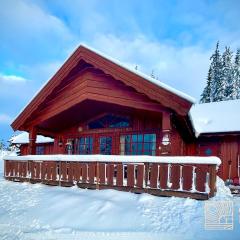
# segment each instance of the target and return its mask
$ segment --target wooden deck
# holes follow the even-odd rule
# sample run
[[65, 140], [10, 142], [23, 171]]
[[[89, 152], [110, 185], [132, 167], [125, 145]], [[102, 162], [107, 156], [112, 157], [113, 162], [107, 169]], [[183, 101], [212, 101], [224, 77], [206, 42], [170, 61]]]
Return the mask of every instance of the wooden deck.
[[216, 165], [208, 164], [190, 164], [156, 163], [143, 162], [141, 163], [107, 162], [57, 161], [33, 161], [29, 160], [25, 161], [5, 160], [4, 176], [7, 180], [34, 183], [41, 183], [56, 186], [71, 186], [76, 185], [81, 188], [98, 189], [114, 189], [122, 191], [127, 191], [137, 193], [147, 193], [159, 196], [166, 196], [189, 197], [191, 198], [205, 200], [215, 195], [216, 189]]

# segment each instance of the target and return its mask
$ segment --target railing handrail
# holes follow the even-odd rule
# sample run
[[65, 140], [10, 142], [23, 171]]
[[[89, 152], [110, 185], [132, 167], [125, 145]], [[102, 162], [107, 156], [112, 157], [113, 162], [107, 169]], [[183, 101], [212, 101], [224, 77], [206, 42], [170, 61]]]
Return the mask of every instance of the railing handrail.
[[124, 163], [159, 163], [180, 164], [200, 164], [215, 165], [219, 166], [221, 164], [221, 160], [217, 157], [213, 156], [209, 157], [191, 156], [159, 156], [137, 155], [81, 155], [67, 155], [59, 154], [57, 155], [35, 155], [13, 156], [4, 156], [2, 160], [21, 161], [60, 161], [93, 162], [111, 162], [115, 163], [119, 162]]

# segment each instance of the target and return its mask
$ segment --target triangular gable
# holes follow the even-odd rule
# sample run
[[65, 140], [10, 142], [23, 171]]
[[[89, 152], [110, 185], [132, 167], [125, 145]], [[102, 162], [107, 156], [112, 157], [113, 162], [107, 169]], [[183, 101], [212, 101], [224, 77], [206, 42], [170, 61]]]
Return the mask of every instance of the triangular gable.
[[188, 112], [194, 100], [194, 99], [189, 96], [178, 91], [164, 84], [159, 81], [137, 71], [132, 70], [125, 66], [124, 66], [119, 62], [95, 50], [84, 45], [80, 45], [77, 49], [67, 60], [51, 79], [47, 83], [38, 93], [33, 99], [18, 116], [11, 125], [15, 131], [16, 130], [19, 129], [24, 123], [27, 119], [36, 109], [53, 91], [79, 62], [81, 59], [97, 68], [102, 70], [105, 74], [109, 74], [116, 79], [121, 81], [125, 84], [132, 87], [138, 92], [143, 93], [151, 99], [160, 103], [164, 106], [173, 110], [184, 117]]

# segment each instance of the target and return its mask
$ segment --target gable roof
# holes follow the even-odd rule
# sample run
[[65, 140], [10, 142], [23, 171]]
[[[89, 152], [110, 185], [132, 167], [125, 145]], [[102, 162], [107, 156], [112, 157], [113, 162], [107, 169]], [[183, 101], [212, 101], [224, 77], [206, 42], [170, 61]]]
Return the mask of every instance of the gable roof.
[[35, 109], [36, 110], [37, 106], [44, 101], [49, 94], [56, 88], [67, 75], [77, 64], [81, 59], [91, 64], [95, 67], [101, 69], [104, 73], [112, 76], [118, 80], [123, 81], [127, 85], [132, 87], [136, 89], [136, 90], [145, 94], [153, 100], [160, 102], [164, 106], [171, 108], [183, 116], [187, 114], [192, 104], [195, 100], [191, 97], [171, 87], [136, 70], [131, 69], [118, 61], [98, 51], [87, 46], [82, 44], [77, 48], [74, 52], [65, 62], [56, 73], [40, 90], [34, 97], [31, 101], [17, 117], [11, 125], [14, 130], [26, 130], [20, 128]]
[[240, 99], [238, 100], [233, 100], [217, 102], [206, 103], [193, 105], [189, 113], [193, 126], [195, 130], [195, 134], [197, 137], [202, 134], [215, 133], [240, 132]]
[[125, 64], [95, 49], [84, 44], [81, 44], [80, 47], [82, 46], [83, 47], [101, 56], [115, 64], [137, 75], [161, 88], [162, 88], [172, 93], [193, 103], [195, 102], [195, 99], [192, 97], [170, 86], [164, 83], [163, 83], [159, 80], [152, 78], [154, 77], [149, 76], [142, 72], [138, 70], [131, 68]]

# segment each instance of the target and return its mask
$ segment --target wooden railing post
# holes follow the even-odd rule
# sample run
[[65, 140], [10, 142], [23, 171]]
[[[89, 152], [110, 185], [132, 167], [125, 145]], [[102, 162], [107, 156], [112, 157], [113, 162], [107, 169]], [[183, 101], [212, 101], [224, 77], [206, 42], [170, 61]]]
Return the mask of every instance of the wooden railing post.
[[148, 184], [149, 176], [149, 163], [144, 163], [145, 169], [145, 184], [144, 188], [147, 188]]
[[215, 195], [216, 189], [216, 178], [217, 166], [215, 165], [210, 165], [209, 168], [209, 189], [210, 187], [209, 197], [213, 197]]
[[96, 165], [96, 189], [100, 190], [99, 189], [100, 178], [99, 175], [99, 163], [97, 160]]

